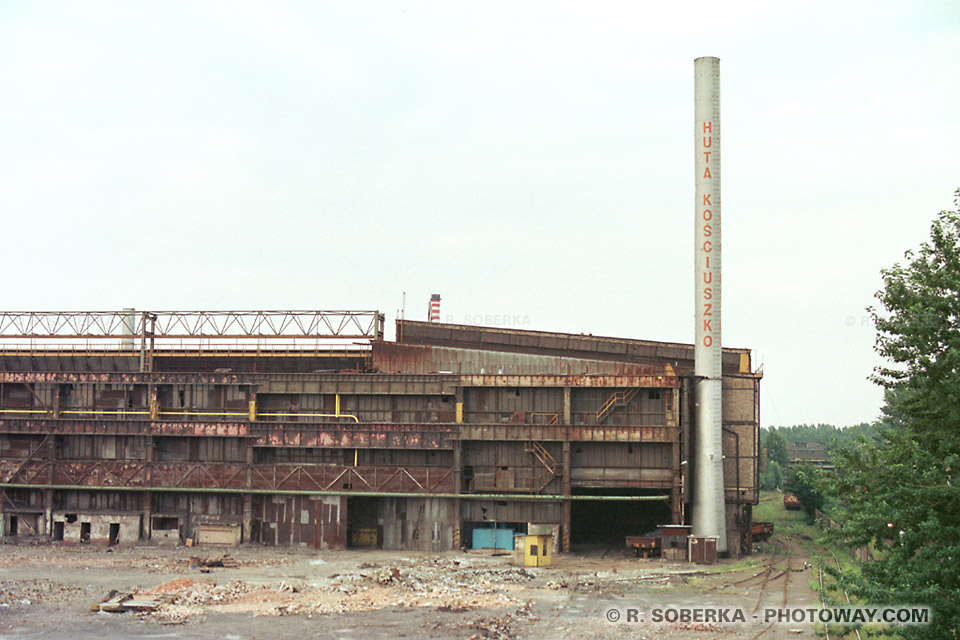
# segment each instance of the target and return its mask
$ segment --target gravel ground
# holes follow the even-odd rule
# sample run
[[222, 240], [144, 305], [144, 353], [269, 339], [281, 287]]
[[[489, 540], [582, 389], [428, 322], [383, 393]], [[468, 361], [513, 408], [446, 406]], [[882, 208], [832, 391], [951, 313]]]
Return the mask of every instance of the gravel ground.
[[[626, 622], [629, 608], [727, 606], [750, 611], [787, 604], [813, 605], [816, 601], [803, 548], [786, 544], [789, 551], [776, 557], [754, 556], [749, 563], [727, 561], [712, 567], [631, 558], [557, 555], [551, 568], [513, 567], [511, 556], [453, 552], [441, 554], [377, 551], [325, 551], [244, 547], [228, 551], [237, 566], [203, 571], [189, 567], [189, 556], [219, 557], [221, 550], [193, 548], [59, 546], [0, 546], [0, 640], [70, 637], [74, 639], [169, 638], [197, 639], [366, 638], [554, 639], [631, 638], [816, 638], [810, 626], [684, 622]], [[168, 594], [173, 601], [147, 613], [90, 613], [90, 606], [104, 599], [112, 589], [146, 596]], [[616, 624], [607, 621], [612, 609], [622, 616]]]

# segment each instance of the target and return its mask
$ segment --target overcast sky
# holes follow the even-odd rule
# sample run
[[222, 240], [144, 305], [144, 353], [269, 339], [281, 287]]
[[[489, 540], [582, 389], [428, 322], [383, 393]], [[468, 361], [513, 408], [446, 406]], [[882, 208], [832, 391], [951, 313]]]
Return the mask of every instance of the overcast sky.
[[424, 320], [430, 293], [443, 295], [441, 316], [451, 321], [692, 343], [694, 332], [693, 235], [693, 59], [707, 54], [721, 59], [723, 157], [724, 345], [752, 348], [763, 369], [762, 424], [856, 423], [877, 417], [882, 393], [866, 379], [877, 362], [865, 309], [881, 284], [879, 272], [928, 237], [930, 223], [960, 185], [960, 3], [951, 1], [631, 3], [625, 2], [34, 2], [2, 0], [0, 10], [0, 181], [4, 277], [0, 305], [8, 310], [113, 309], [381, 309], [391, 328], [406, 291], [407, 317]]

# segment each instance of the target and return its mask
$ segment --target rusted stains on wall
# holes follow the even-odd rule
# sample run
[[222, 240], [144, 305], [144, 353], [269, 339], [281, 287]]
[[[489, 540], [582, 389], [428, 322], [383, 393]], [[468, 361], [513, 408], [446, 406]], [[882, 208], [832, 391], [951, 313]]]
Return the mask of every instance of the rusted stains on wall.
[[322, 447], [371, 448], [453, 449], [459, 430], [454, 425], [426, 425], [404, 424], [400, 425], [370, 424], [343, 425], [335, 424], [319, 426], [289, 425], [271, 424], [266, 432], [262, 432], [263, 426], [257, 424], [255, 446], [287, 447], [292, 446]]

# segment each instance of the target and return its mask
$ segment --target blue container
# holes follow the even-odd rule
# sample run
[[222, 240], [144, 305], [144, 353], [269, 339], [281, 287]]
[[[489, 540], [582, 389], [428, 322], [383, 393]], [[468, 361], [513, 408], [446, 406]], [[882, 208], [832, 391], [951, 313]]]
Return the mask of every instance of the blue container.
[[506, 528], [473, 529], [472, 547], [475, 549], [495, 549], [514, 550], [514, 530]]

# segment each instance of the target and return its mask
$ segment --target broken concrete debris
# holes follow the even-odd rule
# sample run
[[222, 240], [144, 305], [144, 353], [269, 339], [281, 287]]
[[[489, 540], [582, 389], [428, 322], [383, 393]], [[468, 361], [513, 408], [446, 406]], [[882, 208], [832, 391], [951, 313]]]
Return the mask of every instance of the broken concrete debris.
[[[538, 577], [526, 568], [475, 565], [470, 561], [433, 558], [416, 560], [398, 558], [398, 563], [385, 566], [363, 563], [358, 570], [311, 579], [307, 577], [285, 578], [277, 585], [235, 580], [219, 583], [213, 581], [178, 578], [144, 591], [123, 593], [112, 592], [90, 608], [95, 611], [118, 613], [133, 611], [139, 615], [154, 616], [163, 623], [180, 623], [207, 612], [250, 612], [256, 615], [330, 614], [378, 610], [386, 608], [432, 607], [440, 611], [462, 612], [479, 609], [526, 611], [529, 604], [514, 595], [520, 591], [519, 585]], [[190, 567], [230, 566], [235, 562], [228, 555], [212, 559], [190, 558]], [[556, 583], [551, 589], [564, 588]]]

